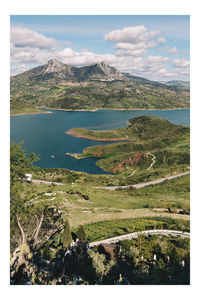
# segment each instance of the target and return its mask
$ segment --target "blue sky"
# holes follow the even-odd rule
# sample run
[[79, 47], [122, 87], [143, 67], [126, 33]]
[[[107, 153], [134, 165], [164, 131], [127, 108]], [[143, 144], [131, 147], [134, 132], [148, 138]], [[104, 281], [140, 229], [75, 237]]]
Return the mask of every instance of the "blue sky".
[[47, 63], [50, 58], [56, 58], [64, 63], [79, 66], [90, 64], [99, 61], [104, 61], [122, 71], [154, 80], [172, 80], [176, 79], [189, 80], [190, 22], [189, 16], [178, 16], [172, 15], [168, 16], [132, 15], [102, 15], [79, 15], [75, 16], [71, 15], [67, 16], [61, 15], [36, 15], [26, 15], [22, 16], [16, 15], [10, 17], [11, 25], [11, 74], [15, 74], [20, 73], [30, 68]]

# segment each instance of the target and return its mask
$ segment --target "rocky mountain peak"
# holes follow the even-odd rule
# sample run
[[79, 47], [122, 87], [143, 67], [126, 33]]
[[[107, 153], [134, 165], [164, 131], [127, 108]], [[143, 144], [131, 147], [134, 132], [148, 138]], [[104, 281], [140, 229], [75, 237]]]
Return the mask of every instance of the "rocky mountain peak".
[[113, 67], [102, 61], [103, 62], [99, 62], [96, 64], [101, 70], [104, 74], [105, 78], [101, 80], [109, 81], [116, 80], [126, 80], [126, 79], [121, 72], [116, 69]]
[[34, 68], [24, 73], [25, 76], [29, 76], [32, 80], [37, 78], [41, 78], [50, 80], [50, 78], [55, 81], [65, 80], [70, 81], [76, 82], [93, 81], [103, 81], [105, 82], [118, 80], [121, 81], [127, 81], [127, 78], [119, 71], [113, 67], [102, 61], [100, 62], [96, 62], [87, 66], [77, 67], [70, 65], [65, 64], [61, 62], [54, 58], [48, 61], [45, 65]]
[[66, 65], [62, 63], [55, 59], [50, 59], [47, 64], [46, 66], [47, 66], [45, 70], [45, 74], [46, 73], [61, 72], [62, 71], [65, 69], [66, 69]]
[[50, 59], [48, 62], [49, 65], [62, 64], [62, 63], [55, 59]]
[[112, 67], [107, 64], [106, 63], [102, 61], [103, 62], [98, 62], [97, 64], [101, 69], [112, 68]]
[[96, 63], [100, 66], [106, 66], [107, 64], [106, 63], [102, 61], [103, 62]]

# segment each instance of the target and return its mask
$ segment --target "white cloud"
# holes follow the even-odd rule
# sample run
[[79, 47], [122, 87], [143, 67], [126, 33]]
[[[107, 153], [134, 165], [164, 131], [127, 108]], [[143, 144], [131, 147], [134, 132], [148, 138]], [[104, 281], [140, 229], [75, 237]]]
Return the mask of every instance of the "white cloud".
[[147, 42], [147, 41], [152, 39], [152, 38], [160, 33], [160, 31], [159, 30], [153, 31], [148, 31], [146, 27], [144, 25], [140, 25], [142, 26], [126, 27], [122, 29], [114, 30], [108, 33], [104, 36], [104, 39], [111, 42], [121, 42], [128, 43], [137, 44], [141, 42]]
[[26, 63], [31, 64], [29, 63], [41, 64], [45, 63], [49, 58], [55, 55], [56, 50], [52, 49], [45, 49], [47, 50], [36, 48], [27, 47], [21, 48], [12, 46], [12, 43], [11, 46], [10, 52], [11, 56], [11, 62], [16, 63], [21, 63], [19, 64]]
[[143, 42], [141, 42], [137, 44], [125, 43], [120, 42], [118, 43], [114, 46], [114, 49], [118, 49], [133, 50], [137, 50], [142, 48], [146, 48], [146, 44]]
[[48, 38], [43, 35], [36, 32], [32, 30], [25, 28], [24, 28], [17, 26], [13, 26], [12, 25], [10, 34], [11, 42], [12, 44], [13, 42], [14, 47], [18, 47], [22, 48], [27, 47], [31, 47], [43, 49], [51, 49], [59, 46], [59, 42], [52, 38]]
[[169, 53], [170, 54], [177, 54], [179, 51], [175, 45], [173, 48], [170, 48], [170, 47], [166, 45], [167, 46], [162, 47], [157, 50], [159, 52], [164, 50], [165, 51]]
[[116, 60], [116, 56], [112, 54], [98, 54], [91, 52], [86, 49], [83, 50], [79, 52], [77, 51], [75, 51], [70, 48], [66, 48], [60, 51], [57, 51], [56, 56], [57, 59], [67, 64], [78, 65], [80, 66], [81, 65], [89, 64], [102, 61], [109, 63], [110, 63]]
[[159, 80], [158, 79], [160, 75], [164, 75], [163, 69], [164, 70], [168, 69], [166, 64], [167, 64], [169, 60], [167, 57], [157, 56], [150, 56], [146, 58], [138, 58], [138, 60], [134, 60], [134, 63], [131, 72], [136, 74], [137, 75], [150, 78]]
[[74, 57], [78, 52], [73, 51], [71, 48], [65, 48], [62, 50], [57, 52], [57, 55], [63, 57]]
[[60, 46], [59, 42], [52, 38], [45, 37], [45, 36], [27, 28], [25, 28], [18, 26], [11, 26], [10, 40], [11, 42], [10, 47], [11, 63], [18, 63], [21, 65], [25, 63], [30, 64], [30, 63], [41, 64], [45, 63], [51, 56], [55, 54], [56, 49]]
[[151, 63], [155, 64], [159, 63], [163, 63], [169, 61], [169, 58], [168, 57], [156, 56], [150, 56], [145, 60], [147, 60]]
[[174, 54], [178, 53], [178, 49], [175, 47], [171, 48], [169, 48], [168, 51], [168, 53], [173, 54]]
[[140, 25], [142, 26], [126, 27], [122, 29], [114, 30], [106, 34], [104, 37], [105, 40], [116, 43], [114, 47], [112, 48], [117, 49], [117, 51], [116, 55], [121, 55], [143, 56], [148, 53], [147, 52], [149, 48], [153, 48], [157, 46], [161, 43], [165, 43], [166, 42], [165, 38], [161, 37], [157, 39], [157, 41], [153, 40], [154, 37], [160, 34], [160, 30], [156, 30], [148, 31], [148, 30], [144, 25]]
[[180, 76], [189, 76], [190, 72], [190, 62], [188, 60], [182, 59], [175, 59], [172, 64], [175, 69], [179, 75]]
[[162, 37], [161, 37], [160, 38], [159, 37], [157, 41], [159, 42], [157, 43], [166, 43], [166, 39]]
[[125, 55], [140, 56], [144, 56], [147, 52], [146, 48], [147, 48], [145, 43], [139, 43], [135, 45], [130, 43], [120, 43], [122, 42], [115, 44], [114, 49], [116, 49], [117, 50], [116, 55], [120, 55], [118, 56]]
[[180, 68], [186, 68], [190, 67], [190, 62], [184, 59], [175, 59], [173, 62], [173, 66]]
[[30, 69], [29, 65], [23, 64], [19, 64], [21, 65], [12, 65], [11, 68], [11, 75], [15, 75], [26, 71]]

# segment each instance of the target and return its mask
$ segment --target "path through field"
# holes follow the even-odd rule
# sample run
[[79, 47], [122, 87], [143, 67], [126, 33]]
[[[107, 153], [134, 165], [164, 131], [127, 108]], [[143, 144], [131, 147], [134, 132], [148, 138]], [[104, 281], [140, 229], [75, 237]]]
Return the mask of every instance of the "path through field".
[[151, 153], [147, 153], [147, 158], [149, 155], [152, 156], [152, 161], [151, 165], [146, 169], [149, 170], [152, 168], [156, 161], [156, 156], [155, 155]]

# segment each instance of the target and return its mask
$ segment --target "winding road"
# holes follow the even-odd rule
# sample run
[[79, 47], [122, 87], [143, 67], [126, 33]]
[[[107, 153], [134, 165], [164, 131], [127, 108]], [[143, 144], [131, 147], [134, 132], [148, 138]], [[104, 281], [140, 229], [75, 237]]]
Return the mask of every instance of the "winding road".
[[190, 173], [188, 170], [187, 172], [181, 173], [174, 175], [163, 178], [162, 178], [152, 181], [136, 184], [123, 186], [119, 186], [103, 187], [95, 187], [93, 188], [102, 189], [110, 190], [125, 189], [134, 188], [138, 189], [142, 188], [146, 186], [158, 184], [167, 180], [171, 180], [182, 176], [190, 174]]
[[89, 246], [90, 247], [98, 246], [99, 244], [104, 243], [113, 243], [124, 240], [129, 240], [133, 238], [137, 238], [140, 235], [146, 235], [146, 236], [150, 235], [154, 235], [171, 236], [178, 236], [182, 238], [190, 238], [190, 234], [191, 233], [187, 232], [172, 230], [168, 230], [157, 229], [153, 230], [150, 230], [135, 232], [124, 235], [114, 237], [110, 238], [95, 242], [90, 243]]
[[[111, 190], [124, 189], [128, 189], [132, 187], [138, 189], [142, 188], [146, 186], [157, 184], [158, 184], [167, 180], [171, 180], [182, 176], [190, 174], [190, 171], [186, 171], [188, 172], [181, 173], [163, 178], [162, 178], [152, 181], [137, 184], [122, 186], [115, 186], [103, 187], [105, 186], [98, 187], [94, 187], [92, 188], [101, 189]], [[41, 184], [53, 185], [51, 184], [62, 186], [66, 184], [66, 183], [55, 182], [43, 180], [32, 179], [32, 182], [37, 184], [43, 183]]]

